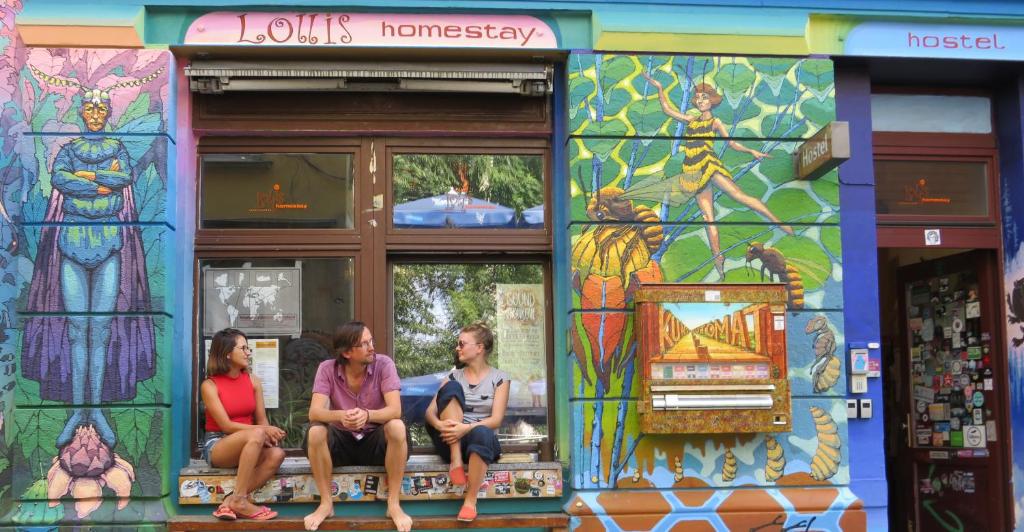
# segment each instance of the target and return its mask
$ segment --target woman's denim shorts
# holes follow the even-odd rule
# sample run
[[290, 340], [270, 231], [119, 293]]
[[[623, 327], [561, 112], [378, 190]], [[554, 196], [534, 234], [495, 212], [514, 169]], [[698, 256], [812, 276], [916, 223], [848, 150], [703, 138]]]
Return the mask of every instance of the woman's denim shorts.
[[220, 440], [226, 436], [226, 433], [220, 432], [206, 432], [205, 439], [202, 448], [202, 458], [212, 466], [210, 459], [211, 452], [214, 445]]

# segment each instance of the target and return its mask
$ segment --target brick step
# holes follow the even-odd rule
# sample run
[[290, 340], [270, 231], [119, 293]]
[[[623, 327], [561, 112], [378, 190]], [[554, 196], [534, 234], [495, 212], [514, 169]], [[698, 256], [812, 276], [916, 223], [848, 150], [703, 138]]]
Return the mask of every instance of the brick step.
[[[463, 523], [450, 516], [414, 516], [413, 530], [543, 528], [559, 531], [568, 529], [569, 516], [562, 513], [525, 513], [523, 514], [481, 514], [472, 523]], [[280, 517], [267, 521], [257, 521], [241, 519], [234, 521], [222, 521], [210, 516], [189, 516], [182, 515], [172, 518], [168, 523], [168, 532], [183, 532], [217, 530], [304, 530], [302, 518], [284, 518]], [[318, 530], [325, 531], [354, 530], [393, 530], [394, 526], [391, 520], [385, 517], [335, 517], [324, 521]]]
[[[558, 462], [524, 462], [512, 457], [509, 461], [500, 461], [489, 468], [479, 497], [487, 499], [528, 498], [558, 498], [562, 496], [562, 464]], [[258, 503], [311, 503], [320, 500], [306, 458], [288, 458], [279, 470], [279, 474], [252, 495]], [[187, 467], [182, 469], [179, 476], [179, 503], [185, 505], [221, 503], [225, 494], [233, 492], [236, 470], [213, 468], [201, 461], [194, 461]], [[437, 461], [408, 463], [402, 485], [401, 500], [446, 500], [463, 498], [464, 487], [451, 486], [448, 476], [448, 465]], [[385, 500], [387, 491], [387, 481], [383, 466], [353, 466], [333, 469], [332, 498], [337, 502], [361, 502]]]

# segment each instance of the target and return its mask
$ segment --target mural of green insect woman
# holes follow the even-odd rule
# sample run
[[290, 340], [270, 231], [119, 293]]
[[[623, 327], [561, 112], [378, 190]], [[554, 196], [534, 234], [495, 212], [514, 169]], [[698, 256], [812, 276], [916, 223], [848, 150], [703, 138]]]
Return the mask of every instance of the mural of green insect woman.
[[[802, 330], [792, 333], [791, 367], [798, 367], [807, 398], [794, 398], [794, 433], [771, 438], [652, 438], [640, 434], [636, 421], [636, 342], [633, 336], [632, 294], [639, 282], [738, 283], [779, 282], [786, 283], [791, 310], [842, 308], [842, 271], [839, 232], [838, 180], [835, 171], [812, 183], [794, 180], [791, 155], [801, 140], [834, 119], [834, 83], [830, 61], [805, 59], [573, 54], [568, 63], [570, 139], [571, 254], [574, 317], [568, 334], [574, 370], [572, 389], [573, 405], [573, 484], [579, 488], [627, 486], [670, 488], [689, 478], [698, 485], [729, 485], [742, 479], [764, 485], [786, 474], [833, 481], [847, 474], [840, 451], [822, 468], [818, 442], [840, 445], [846, 420], [832, 400], [818, 397], [802, 360], [814, 361], [814, 347]], [[674, 456], [677, 462], [665, 463], [663, 456]]]

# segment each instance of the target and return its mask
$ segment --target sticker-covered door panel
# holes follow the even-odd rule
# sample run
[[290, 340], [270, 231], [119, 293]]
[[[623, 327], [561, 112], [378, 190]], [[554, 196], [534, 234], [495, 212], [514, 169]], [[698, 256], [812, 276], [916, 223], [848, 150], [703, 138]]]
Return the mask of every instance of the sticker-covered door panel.
[[1000, 301], [996, 287], [995, 253], [976, 251], [900, 267], [899, 278], [902, 349], [898, 349], [903, 378], [901, 396], [905, 436], [898, 452], [897, 469], [911, 494], [913, 511], [908, 512], [909, 529], [927, 531], [1005, 530], [1005, 502], [1001, 487], [1007, 483], [1002, 435], [1005, 395], [1005, 358], [999, 349], [1001, 334], [997, 328]]

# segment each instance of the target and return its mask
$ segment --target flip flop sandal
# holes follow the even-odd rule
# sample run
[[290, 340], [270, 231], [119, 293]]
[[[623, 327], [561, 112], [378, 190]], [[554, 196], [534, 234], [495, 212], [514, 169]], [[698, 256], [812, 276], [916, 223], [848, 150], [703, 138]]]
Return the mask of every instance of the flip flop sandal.
[[466, 473], [462, 467], [456, 467], [449, 470], [449, 478], [452, 485], [458, 486], [462, 486], [466, 485], [468, 481]]
[[237, 511], [237, 516], [240, 518], [256, 520], [269, 520], [274, 518], [278, 516], [278, 513], [272, 510], [266, 506], [261, 506], [257, 512], [253, 514], [249, 515], [245, 515]]
[[457, 520], [461, 522], [471, 522], [475, 520], [477, 516], [477, 510], [473, 508], [467, 506], [463, 506], [460, 510], [457, 516]]
[[237, 519], [236, 513], [226, 505], [221, 505], [214, 511], [212, 515], [217, 518], [223, 520], [228, 521], [232, 521]]

